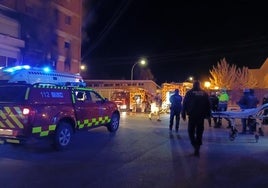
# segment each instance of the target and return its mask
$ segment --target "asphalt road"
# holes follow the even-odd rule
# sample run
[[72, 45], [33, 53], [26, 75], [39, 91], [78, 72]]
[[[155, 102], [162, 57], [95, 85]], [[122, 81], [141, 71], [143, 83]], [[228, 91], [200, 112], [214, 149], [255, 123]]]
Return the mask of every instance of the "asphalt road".
[[234, 141], [230, 141], [228, 136], [229, 130], [225, 128], [218, 129], [206, 126], [199, 158], [192, 155], [193, 151], [188, 138], [186, 122], [181, 121], [180, 131], [178, 135], [174, 133], [170, 134], [168, 130], [168, 115], [162, 115], [162, 122], [157, 122], [154, 118], [151, 122], [144, 114], [129, 114], [121, 117], [121, 124], [117, 133], [111, 134], [104, 127], [76, 134], [70, 148], [66, 151], [56, 152], [47, 145], [20, 147], [14, 147], [10, 145], [0, 145], [0, 188], [7, 188], [55, 188], [96, 188], [108, 187], [125, 188], [177, 188], [206, 187], [211, 188], [232, 187], [268, 187], [268, 133], [265, 126], [265, 136], [256, 141], [253, 135], [238, 135]]

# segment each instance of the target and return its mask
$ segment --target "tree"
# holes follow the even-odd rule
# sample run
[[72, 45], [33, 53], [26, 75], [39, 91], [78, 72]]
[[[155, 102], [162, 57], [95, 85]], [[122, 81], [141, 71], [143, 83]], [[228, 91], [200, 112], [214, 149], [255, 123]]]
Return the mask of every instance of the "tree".
[[236, 65], [229, 65], [226, 60], [225, 58], [218, 62], [216, 68], [214, 65], [211, 71], [210, 69], [211, 78], [209, 78], [212, 85], [217, 86], [220, 88], [224, 88], [234, 90], [232, 89], [236, 89], [253, 88], [257, 86], [257, 80], [254, 76], [248, 69], [247, 67], [237, 68]]
[[257, 85], [257, 81], [255, 77], [253, 75], [248, 69], [248, 68], [243, 66], [242, 68], [237, 69], [235, 86], [237, 89], [252, 88], [256, 87]]
[[209, 78], [212, 85], [217, 86], [220, 88], [222, 88], [231, 89], [236, 79], [236, 69], [237, 69], [236, 65], [229, 65], [226, 60], [225, 57], [218, 62], [216, 68], [214, 65], [212, 69], [212, 70], [209, 71], [212, 77], [210, 78]]

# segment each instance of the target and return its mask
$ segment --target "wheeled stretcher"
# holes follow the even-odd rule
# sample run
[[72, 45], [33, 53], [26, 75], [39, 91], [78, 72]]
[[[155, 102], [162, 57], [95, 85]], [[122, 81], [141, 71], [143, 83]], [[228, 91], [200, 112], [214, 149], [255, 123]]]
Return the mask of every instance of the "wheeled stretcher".
[[257, 143], [259, 139], [259, 136], [263, 136], [263, 132], [262, 128], [263, 124], [263, 119], [268, 117], [265, 112], [268, 111], [268, 103], [255, 108], [247, 109], [243, 110], [233, 111], [228, 111], [212, 112], [212, 117], [219, 118], [224, 118], [230, 120], [231, 124], [231, 127], [229, 136], [230, 140], [234, 140], [237, 135], [238, 132], [236, 128], [235, 121], [237, 119], [245, 119], [254, 120], [253, 122], [255, 123], [256, 128], [254, 132], [254, 135]]

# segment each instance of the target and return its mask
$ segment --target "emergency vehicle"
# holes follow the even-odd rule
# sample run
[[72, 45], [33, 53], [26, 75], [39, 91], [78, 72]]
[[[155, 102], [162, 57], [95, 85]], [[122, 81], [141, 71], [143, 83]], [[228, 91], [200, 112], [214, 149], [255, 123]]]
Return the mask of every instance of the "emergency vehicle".
[[142, 88], [135, 87], [132, 87], [121, 90], [118, 90], [113, 92], [111, 99], [113, 101], [117, 104], [119, 109], [125, 111], [140, 112], [144, 112], [148, 111], [150, 105], [149, 102], [151, 98], [152, 95], [146, 90]]
[[117, 105], [120, 111], [129, 111], [130, 107], [130, 92], [127, 90], [117, 90], [112, 93], [111, 100], [115, 102]]
[[[54, 147], [59, 150], [67, 148], [71, 143], [73, 134], [79, 130], [87, 130], [101, 126], [106, 126], [109, 132], [115, 132], [119, 128], [120, 114], [116, 104], [103, 97], [97, 92], [90, 88], [75, 86], [77, 87], [69, 87], [70, 83], [63, 87], [64, 78], [57, 78], [61, 79], [58, 85], [57, 81], [47, 84], [43, 84], [42, 82], [36, 83], [30, 79], [30, 83], [21, 83], [22, 79], [17, 83], [17, 80], [10, 81], [11, 79], [4, 83], [0, 84], [0, 143], [8, 143], [15, 144], [32, 143], [32, 141], [38, 141], [46, 138], [53, 143]], [[41, 76], [40, 74], [40, 80], [46, 80]], [[68, 77], [66, 80], [69, 82], [71, 81]]]
[[169, 100], [170, 96], [174, 94], [175, 89], [178, 89], [181, 96], [184, 96], [189, 88], [188, 89], [188, 84], [187, 86], [183, 83], [163, 83], [162, 86], [162, 91], [161, 89], [162, 95], [162, 110], [165, 112], [169, 112], [170, 105], [170, 101]]

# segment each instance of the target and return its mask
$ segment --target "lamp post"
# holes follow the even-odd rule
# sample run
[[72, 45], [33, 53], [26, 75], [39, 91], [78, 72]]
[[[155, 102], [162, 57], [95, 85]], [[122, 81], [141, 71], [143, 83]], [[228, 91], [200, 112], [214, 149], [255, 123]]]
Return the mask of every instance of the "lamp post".
[[133, 74], [134, 68], [137, 64], [146, 65], [146, 60], [145, 59], [141, 59], [141, 60], [136, 62], [132, 67], [131, 72], [131, 80], [133, 80]]

